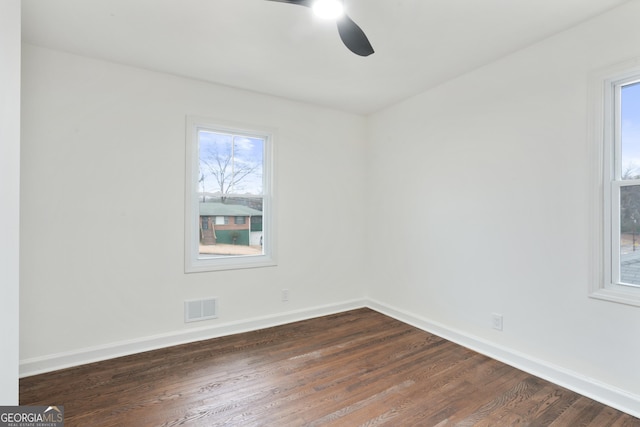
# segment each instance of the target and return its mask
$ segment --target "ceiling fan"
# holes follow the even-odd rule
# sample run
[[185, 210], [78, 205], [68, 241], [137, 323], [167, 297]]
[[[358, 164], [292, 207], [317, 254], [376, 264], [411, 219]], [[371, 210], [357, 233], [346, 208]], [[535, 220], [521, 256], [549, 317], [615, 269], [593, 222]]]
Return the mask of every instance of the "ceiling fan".
[[375, 52], [362, 29], [344, 12], [343, 4], [343, 0], [267, 0], [272, 1], [304, 6], [311, 8], [320, 16], [333, 18], [336, 19], [337, 26], [340, 37], [347, 48], [357, 55], [364, 56], [369, 56]]

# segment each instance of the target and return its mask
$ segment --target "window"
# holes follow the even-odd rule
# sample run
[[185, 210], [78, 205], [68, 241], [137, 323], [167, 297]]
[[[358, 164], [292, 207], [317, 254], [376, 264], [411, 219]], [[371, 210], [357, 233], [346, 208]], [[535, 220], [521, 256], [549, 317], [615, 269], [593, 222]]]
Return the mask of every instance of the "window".
[[273, 194], [272, 189], [273, 175], [272, 158], [273, 132], [248, 126], [231, 126], [202, 118], [188, 117], [186, 137], [187, 156], [186, 175], [185, 242], [185, 272], [197, 272], [230, 269], [259, 267], [275, 265], [274, 238]]
[[595, 259], [594, 264], [601, 267], [595, 272], [591, 290], [591, 296], [603, 299], [640, 306], [640, 67], [636, 66], [621, 71], [608, 73], [597, 78], [598, 86], [598, 125], [594, 130], [595, 146], [600, 165], [595, 165], [601, 171], [599, 201], [596, 205], [596, 216], [602, 231], [596, 240], [599, 247], [594, 252], [601, 260]]
[[253, 216], [250, 221], [251, 223], [251, 230], [254, 231], [262, 231], [262, 217], [260, 216]]

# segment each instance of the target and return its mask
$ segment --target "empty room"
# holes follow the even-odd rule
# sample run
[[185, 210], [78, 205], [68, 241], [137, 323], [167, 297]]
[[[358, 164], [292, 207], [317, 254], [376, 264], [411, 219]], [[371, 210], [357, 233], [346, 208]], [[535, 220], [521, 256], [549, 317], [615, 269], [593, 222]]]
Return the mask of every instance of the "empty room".
[[0, 261], [2, 346], [0, 352], [0, 407], [59, 411], [67, 426], [189, 425], [268, 426], [424, 426], [473, 425], [640, 426], [640, 30], [639, 0], [459, 0], [329, 1], [326, 10], [320, 0], [4, 0], [0, 5]]

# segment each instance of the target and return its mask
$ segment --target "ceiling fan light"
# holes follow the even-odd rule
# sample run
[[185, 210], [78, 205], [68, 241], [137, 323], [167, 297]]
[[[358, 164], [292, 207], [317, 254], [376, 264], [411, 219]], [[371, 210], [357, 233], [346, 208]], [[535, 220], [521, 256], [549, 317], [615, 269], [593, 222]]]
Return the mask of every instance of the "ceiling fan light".
[[344, 14], [344, 10], [343, 3], [339, 0], [316, 0], [313, 4], [312, 8], [315, 14], [319, 17], [325, 19], [336, 19], [340, 17]]

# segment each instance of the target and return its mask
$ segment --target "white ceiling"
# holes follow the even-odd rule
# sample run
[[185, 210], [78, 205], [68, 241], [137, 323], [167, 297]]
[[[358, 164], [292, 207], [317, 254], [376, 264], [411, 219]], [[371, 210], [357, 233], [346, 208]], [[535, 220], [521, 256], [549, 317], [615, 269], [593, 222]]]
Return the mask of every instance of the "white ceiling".
[[23, 0], [23, 40], [30, 43], [84, 55], [278, 96], [362, 114], [372, 113], [572, 26], [629, 0], [345, 0], [348, 14], [366, 33], [376, 52], [368, 57], [359, 57], [348, 51], [339, 38], [335, 24], [315, 18], [309, 8], [261, 0]]

